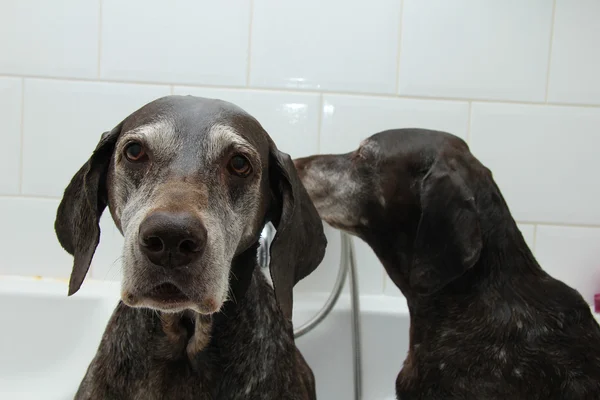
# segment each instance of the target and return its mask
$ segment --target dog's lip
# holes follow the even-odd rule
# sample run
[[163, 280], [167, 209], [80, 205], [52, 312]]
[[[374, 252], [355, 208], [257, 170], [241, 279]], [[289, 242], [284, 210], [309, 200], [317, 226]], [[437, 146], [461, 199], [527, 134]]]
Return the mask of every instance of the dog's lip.
[[207, 315], [215, 313], [219, 311], [223, 304], [212, 296], [205, 299], [195, 300], [188, 296], [177, 284], [167, 281], [156, 285], [141, 294], [135, 294], [126, 290], [122, 292], [122, 298], [125, 304], [132, 307], [145, 307], [166, 312], [180, 312], [189, 309], [199, 313]]
[[176, 285], [170, 282], [165, 282], [157, 285], [152, 288], [148, 291], [142, 295], [142, 297], [156, 301], [160, 303], [188, 303], [192, 300]]

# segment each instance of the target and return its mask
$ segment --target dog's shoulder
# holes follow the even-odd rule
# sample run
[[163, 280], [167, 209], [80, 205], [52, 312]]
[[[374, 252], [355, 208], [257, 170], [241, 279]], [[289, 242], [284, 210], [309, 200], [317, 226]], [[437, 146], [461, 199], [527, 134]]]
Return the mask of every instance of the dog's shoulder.
[[397, 391], [412, 399], [417, 393], [428, 394], [416, 399], [462, 399], [472, 398], [530, 400], [600, 399], [600, 327], [592, 314], [590, 307], [578, 292], [561, 282], [545, 274], [534, 279], [522, 279], [509, 282], [500, 289], [482, 291], [477, 295], [471, 293], [458, 300], [444, 302], [428, 309], [429, 319], [415, 321], [415, 342], [397, 379]]

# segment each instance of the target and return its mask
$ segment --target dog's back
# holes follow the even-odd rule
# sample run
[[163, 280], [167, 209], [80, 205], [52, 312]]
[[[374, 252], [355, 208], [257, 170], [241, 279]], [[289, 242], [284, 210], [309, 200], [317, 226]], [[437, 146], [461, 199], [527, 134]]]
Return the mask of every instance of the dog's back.
[[396, 388], [399, 399], [449, 399], [584, 400], [600, 399], [600, 328], [591, 313], [589, 306], [577, 291], [544, 273], [533, 274], [529, 276], [509, 275], [502, 279], [485, 279], [473, 270], [452, 284], [444, 292], [412, 309], [412, 343], [409, 355], [397, 379]]

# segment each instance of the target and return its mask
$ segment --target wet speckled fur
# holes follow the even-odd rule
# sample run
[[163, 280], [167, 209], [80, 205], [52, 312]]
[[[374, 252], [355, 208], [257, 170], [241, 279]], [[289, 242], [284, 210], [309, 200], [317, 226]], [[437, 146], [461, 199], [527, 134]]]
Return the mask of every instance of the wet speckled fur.
[[[256, 268], [246, 294], [235, 303], [229, 301], [219, 315], [215, 317], [209, 345], [190, 362], [184, 349], [188, 338], [183, 330], [178, 344], [167, 338], [162, 328], [159, 314], [151, 310], [132, 308], [120, 303], [111, 318], [98, 351], [75, 398], [82, 399], [207, 400], [220, 399], [224, 400], [283, 399], [295, 400], [316, 399], [314, 376], [294, 343], [291, 323], [285, 319], [277, 305], [272, 289], [261, 272]], [[254, 263], [254, 259], [248, 259], [248, 264]]]
[[[91, 157], [73, 177], [58, 208], [55, 228], [60, 244], [75, 257], [68, 294], [77, 292], [84, 280], [100, 237], [99, 218], [107, 206], [116, 225], [124, 236], [122, 298], [107, 326], [96, 355], [91, 363], [75, 397], [79, 400], [193, 400], [314, 400], [316, 396], [314, 375], [294, 343], [292, 322], [293, 286], [316, 268], [324, 256], [326, 244], [322, 223], [287, 154], [280, 152], [259, 123], [240, 108], [224, 101], [187, 96], [169, 96], [151, 102], [129, 116], [111, 131], [104, 133]], [[140, 223], [158, 208], [164, 212], [187, 212], [207, 227], [206, 247], [198, 258], [180, 267], [156, 265], [140, 251]], [[270, 268], [272, 287], [257, 266], [258, 243], [263, 226], [270, 221], [277, 231], [270, 248]], [[167, 302], [153, 298], [152, 288], [165, 283], [174, 284], [189, 301], [176, 310]], [[152, 156], [145, 163], [127, 164], [121, 157], [130, 138], [140, 141]], [[242, 152], [252, 161], [253, 173], [243, 179], [227, 172], [229, 159]]]
[[593, 317], [589, 306], [577, 291], [547, 274], [540, 266], [525, 242], [491, 173], [470, 152], [465, 142], [449, 133], [419, 129], [399, 129], [381, 132], [366, 139], [356, 151], [339, 155], [321, 155], [295, 160], [301, 178], [323, 219], [332, 225], [360, 237], [374, 250], [390, 277], [406, 297], [411, 319], [409, 351], [396, 381], [398, 400], [600, 400], [600, 327]]

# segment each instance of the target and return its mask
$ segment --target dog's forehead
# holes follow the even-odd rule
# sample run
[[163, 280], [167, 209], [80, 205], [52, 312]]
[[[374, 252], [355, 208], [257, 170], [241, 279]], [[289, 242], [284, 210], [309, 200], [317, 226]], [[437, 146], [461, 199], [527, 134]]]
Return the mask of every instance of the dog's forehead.
[[208, 141], [216, 141], [222, 143], [234, 141], [244, 142], [258, 150], [265, 147], [268, 142], [264, 131], [258, 122], [249, 114], [238, 106], [222, 100], [205, 98], [193, 96], [167, 96], [149, 103], [132, 114], [124, 121], [123, 132], [139, 132], [151, 138], [160, 137], [162, 141], [170, 136], [171, 140], [178, 141], [187, 146], [204, 143]]

